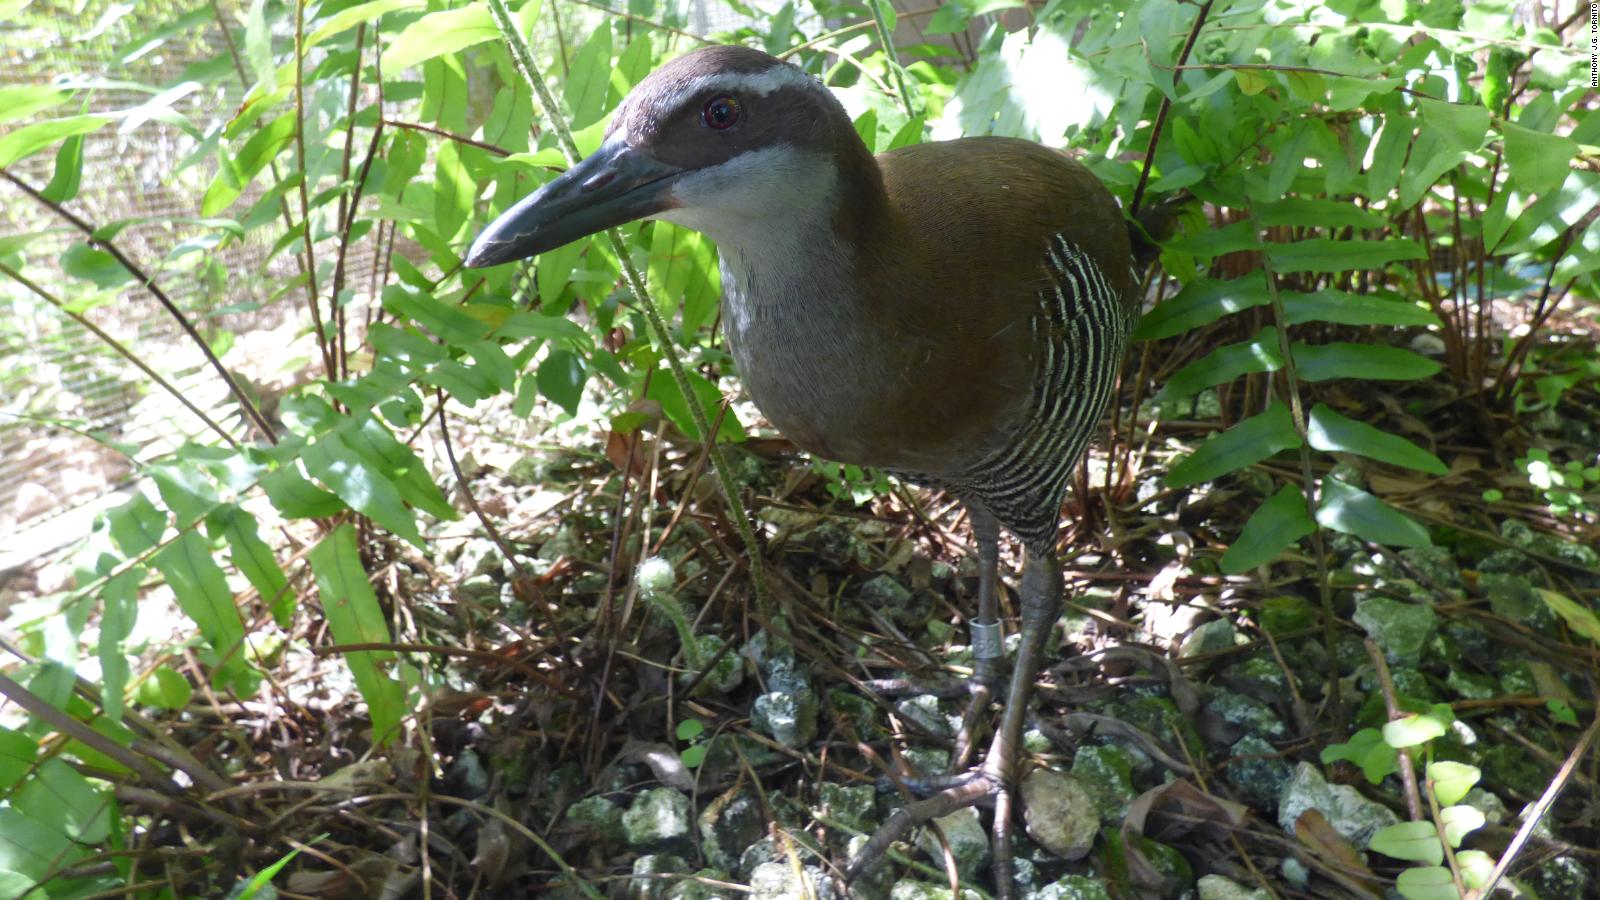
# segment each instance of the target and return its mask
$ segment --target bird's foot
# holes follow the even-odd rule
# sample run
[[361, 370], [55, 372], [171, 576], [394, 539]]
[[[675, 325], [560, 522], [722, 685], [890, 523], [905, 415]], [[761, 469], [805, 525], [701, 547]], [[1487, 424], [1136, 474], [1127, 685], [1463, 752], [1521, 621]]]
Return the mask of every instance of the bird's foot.
[[973, 674], [967, 678], [925, 682], [902, 678], [873, 680], [865, 683], [866, 688], [882, 696], [894, 697], [899, 696], [930, 695], [943, 699], [968, 697], [969, 701], [956, 735], [951, 760], [951, 770], [958, 773], [967, 765], [977, 744], [981, 720], [1004, 682], [1001, 660], [992, 656], [977, 659]]
[[983, 765], [961, 774], [905, 784], [914, 791], [930, 787], [938, 792], [896, 810], [885, 824], [875, 832], [846, 868], [846, 881], [853, 881], [875, 869], [881, 862], [892, 844], [905, 838], [913, 829], [971, 806], [994, 806], [995, 816], [991, 836], [997, 899], [1011, 900], [1013, 893], [1013, 873], [1011, 843], [1012, 766], [1009, 760], [997, 759], [991, 752], [991, 759]]

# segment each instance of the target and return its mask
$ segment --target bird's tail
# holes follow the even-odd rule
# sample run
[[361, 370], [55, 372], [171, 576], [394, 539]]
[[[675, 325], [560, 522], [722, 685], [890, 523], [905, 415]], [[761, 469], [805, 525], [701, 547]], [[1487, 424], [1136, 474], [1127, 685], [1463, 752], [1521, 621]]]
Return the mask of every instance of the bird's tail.
[[1140, 270], [1147, 266], [1159, 256], [1162, 243], [1172, 237], [1175, 232], [1181, 212], [1195, 197], [1188, 192], [1182, 191], [1161, 201], [1146, 206], [1129, 219], [1128, 226], [1133, 258]]

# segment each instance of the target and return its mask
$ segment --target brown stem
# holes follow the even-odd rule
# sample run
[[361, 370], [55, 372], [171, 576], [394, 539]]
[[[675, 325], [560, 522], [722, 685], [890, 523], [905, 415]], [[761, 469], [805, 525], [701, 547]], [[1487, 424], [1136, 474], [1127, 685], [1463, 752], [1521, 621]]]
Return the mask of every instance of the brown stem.
[[402, 129], [411, 130], [433, 134], [465, 145], [472, 146], [502, 157], [511, 155], [510, 151], [497, 146], [453, 133], [443, 129], [428, 125], [384, 118], [382, 124]]
[[171, 298], [155, 283], [154, 279], [122, 252], [111, 239], [96, 239], [94, 226], [67, 210], [61, 205], [43, 196], [41, 192], [0, 166], [0, 176], [8, 181], [88, 235], [90, 242], [108, 253], [157, 299], [199, 348], [209, 363], [223, 380], [250, 420], [264, 439], [275, 444], [277, 439], [269, 423], [220, 360], [192, 323]]

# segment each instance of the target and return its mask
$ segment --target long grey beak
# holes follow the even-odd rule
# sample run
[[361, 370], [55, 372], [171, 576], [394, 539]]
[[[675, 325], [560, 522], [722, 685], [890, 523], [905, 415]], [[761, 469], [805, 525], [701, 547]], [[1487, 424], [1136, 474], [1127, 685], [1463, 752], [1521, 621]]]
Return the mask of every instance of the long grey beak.
[[607, 141], [595, 152], [506, 211], [475, 239], [465, 259], [466, 267], [481, 268], [528, 258], [597, 232], [651, 215], [674, 206], [671, 194], [672, 183], [684, 170], [660, 162], [620, 140]]

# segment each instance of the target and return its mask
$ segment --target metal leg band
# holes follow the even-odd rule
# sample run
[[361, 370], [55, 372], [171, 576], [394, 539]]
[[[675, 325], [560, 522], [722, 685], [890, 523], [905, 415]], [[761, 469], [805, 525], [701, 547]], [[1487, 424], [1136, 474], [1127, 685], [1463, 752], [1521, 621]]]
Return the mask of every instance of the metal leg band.
[[1003, 644], [1000, 624], [996, 622], [990, 623], [972, 622], [970, 626], [971, 630], [973, 655], [977, 659], [997, 659], [1003, 657]]

